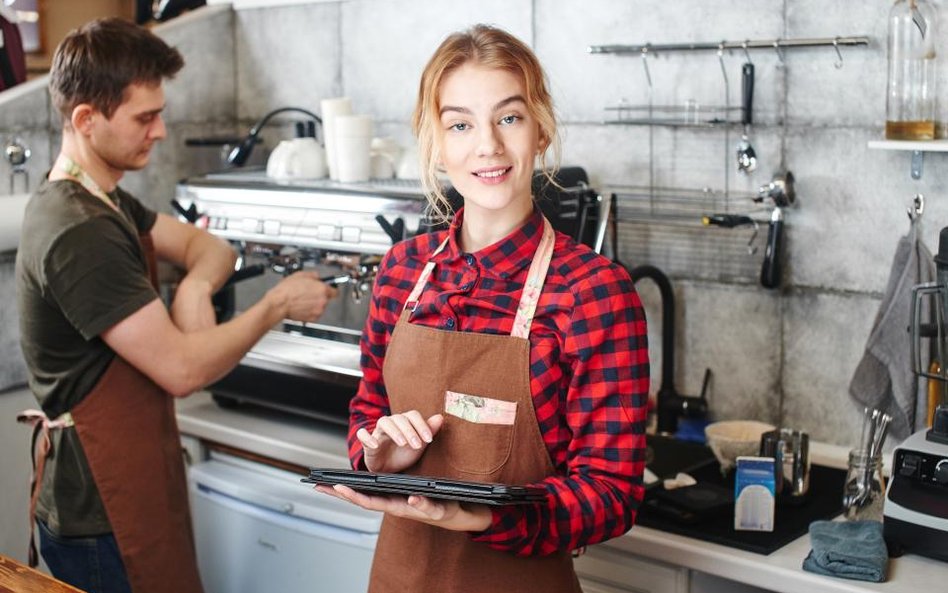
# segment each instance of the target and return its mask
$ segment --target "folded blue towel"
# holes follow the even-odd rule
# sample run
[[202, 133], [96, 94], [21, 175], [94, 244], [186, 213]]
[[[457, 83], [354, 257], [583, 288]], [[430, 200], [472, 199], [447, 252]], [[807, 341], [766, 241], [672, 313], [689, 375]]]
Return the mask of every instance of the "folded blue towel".
[[803, 562], [803, 569], [814, 573], [851, 579], [878, 582], [885, 580], [888, 557], [887, 549], [883, 537], [883, 526], [879, 521], [865, 520], [861, 521], [816, 521], [810, 524], [809, 528], [812, 550]]

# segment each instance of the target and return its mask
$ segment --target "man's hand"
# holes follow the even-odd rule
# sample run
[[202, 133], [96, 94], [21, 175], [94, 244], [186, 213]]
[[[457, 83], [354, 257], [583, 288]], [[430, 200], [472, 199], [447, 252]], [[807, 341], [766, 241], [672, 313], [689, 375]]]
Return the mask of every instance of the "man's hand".
[[284, 318], [305, 322], [315, 321], [323, 314], [330, 299], [336, 297], [338, 293], [337, 289], [320, 281], [316, 273], [309, 271], [298, 271], [283, 279], [267, 293], [267, 298], [274, 299], [279, 306], [285, 307]]

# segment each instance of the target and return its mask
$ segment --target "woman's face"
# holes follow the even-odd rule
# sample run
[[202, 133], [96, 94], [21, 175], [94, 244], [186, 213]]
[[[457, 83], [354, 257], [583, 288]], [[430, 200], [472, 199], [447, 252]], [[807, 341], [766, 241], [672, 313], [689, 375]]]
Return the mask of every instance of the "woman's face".
[[442, 80], [440, 92], [440, 162], [454, 187], [464, 197], [467, 216], [478, 212], [483, 214], [525, 216], [532, 210], [531, 185], [535, 159], [540, 149], [539, 126], [527, 109], [523, 84], [515, 75], [505, 70], [490, 68], [468, 62], [450, 73]]

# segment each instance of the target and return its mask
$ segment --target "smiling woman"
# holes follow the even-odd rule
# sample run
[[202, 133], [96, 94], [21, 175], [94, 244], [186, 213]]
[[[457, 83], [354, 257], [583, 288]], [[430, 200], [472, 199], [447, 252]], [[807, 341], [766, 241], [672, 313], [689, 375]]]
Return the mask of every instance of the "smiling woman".
[[[385, 515], [373, 564], [370, 593], [430, 590], [449, 593], [510, 590], [526, 593], [577, 593], [581, 590], [572, 566], [571, 551], [623, 534], [632, 525], [643, 490], [645, 408], [649, 379], [644, 312], [626, 270], [553, 229], [533, 200], [531, 183], [538, 160], [548, 178], [547, 152], [558, 158], [556, 124], [543, 70], [530, 47], [500, 29], [481, 25], [446, 38], [423, 71], [413, 123], [418, 140], [427, 200], [450, 224], [448, 229], [420, 235], [394, 245], [380, 265], [362, 343], [362, 383], [350, 406], [350, 458], [356, 469], [535, 487], [546, 493], [543, 501], [500, 507], [417, 496], [368, 495], [339, 484], [316, 489]], [[453, 216], [437, 173], [445, 171], [464, 204]]]

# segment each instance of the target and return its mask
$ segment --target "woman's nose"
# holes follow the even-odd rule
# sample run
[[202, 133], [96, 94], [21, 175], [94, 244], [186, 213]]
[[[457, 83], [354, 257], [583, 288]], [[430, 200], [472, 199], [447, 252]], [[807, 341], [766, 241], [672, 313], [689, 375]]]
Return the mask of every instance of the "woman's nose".
[[495, 126], [490, 125], [486, 126], [481, 126], [478, 142], [477, 152], [478, 156], [489, 156], [503, 153], [503, 144], [498, 131]]

